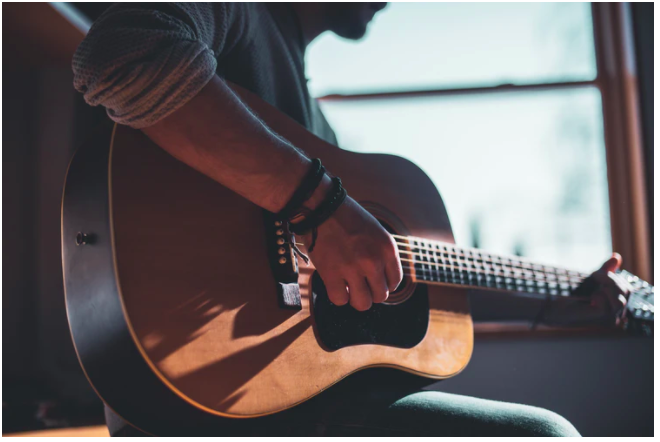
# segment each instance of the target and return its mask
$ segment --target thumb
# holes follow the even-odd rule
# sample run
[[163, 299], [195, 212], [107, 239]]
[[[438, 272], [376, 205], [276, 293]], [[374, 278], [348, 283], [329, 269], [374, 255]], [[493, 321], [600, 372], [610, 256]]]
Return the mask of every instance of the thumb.
[[620, 268], [622, 261], [622, 260], [621, 256], [617, 253], [613, 253], [611, 258], [609, 259], [601, 266], [600, 270], [602, 270], [606, 272], [615, 272]]

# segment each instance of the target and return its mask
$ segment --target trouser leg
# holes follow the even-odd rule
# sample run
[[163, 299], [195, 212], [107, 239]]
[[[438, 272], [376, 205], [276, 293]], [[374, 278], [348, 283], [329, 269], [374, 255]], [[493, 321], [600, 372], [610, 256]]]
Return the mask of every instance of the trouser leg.
[[[450, 394], [436, 391], [422, 391], [430, 381], [391, 369], [371, 369], [357, 373], [317, 396], [291, 409], [266, 417], [251, 419], [219, 419], [215, 435], [272, 436], [579, 436], [577, 430], [563, 417], [544, 409], [523, 405], [506, 403]], [[111, 413], [106, 408], [106, 415], [111, 435], [145, 435]], [[164, 415], [163, 419], [176, 419]]]

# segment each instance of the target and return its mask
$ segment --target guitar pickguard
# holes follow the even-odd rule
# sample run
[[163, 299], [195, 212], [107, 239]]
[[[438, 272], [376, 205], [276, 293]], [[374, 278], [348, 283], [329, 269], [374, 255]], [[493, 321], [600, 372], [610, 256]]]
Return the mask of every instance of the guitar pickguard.
[[368, 310], [364, 312], [357, 311], [349, 305], [337, 306], [331, 303], [327, 295], [323, 282], [316, 272], [312, 278], [313, 296], [313, 312], [318, 336], [322, 344], [329, 350], [337, 350], [344, 347], [362, 344], [374, 344], [405, 348], [411, 348], [419, 344], [427, 333], [429, 318], [429, 305], [427, 287], [422, 284], [417, 285], [414, 293], [405, 301], [397, 305], [383, 304], [375, 304]]

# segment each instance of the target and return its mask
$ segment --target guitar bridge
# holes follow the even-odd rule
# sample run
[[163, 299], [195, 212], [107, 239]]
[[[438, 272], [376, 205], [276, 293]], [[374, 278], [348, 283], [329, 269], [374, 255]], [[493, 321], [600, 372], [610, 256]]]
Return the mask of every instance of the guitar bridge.
[[299, 271], [297, 258], [293, 241], [295, 241], [294, 236], [288, 229], [288, 223], [282, 220], [277, 219], [273, 213], [264, 210], [264, 219], [265, 225], [268, 257], [270, 265], [276, 284], [276, 291], [280, 308], [298, 310], [302, 309], [301, 297], [298, 282]]

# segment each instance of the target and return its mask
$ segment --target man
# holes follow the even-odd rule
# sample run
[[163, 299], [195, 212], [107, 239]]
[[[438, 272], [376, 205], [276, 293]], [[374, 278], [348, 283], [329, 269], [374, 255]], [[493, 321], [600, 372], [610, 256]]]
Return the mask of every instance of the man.
[[[307, 89], [304, 73], [304, 52], [309, 42], [328, 30], [348, 39], [361, 39], [374, 15], [386, 6], [382, 3], [303, 3], [281, 4], [234, 3], [117, 4], [108, 10], [97, 20], [74, 57], [75, 87], [83, 93], [88, 104], [105, 106], [112, 120], [140, 129], [173, 156], [267, 210], [277, 213], [286, 205], [309, 170], [311, 162], [301, 151], [269, 130], [226, 85], [225, 79], [250, 90], [325, 140], [337, 144], [333, 133]], [[303, 404], [273, 416], [231, 423], [219, 418], [218, 435], [236, 432], [247, 435], [282, 435], [286, 434], [345, 435], [578, 435], [577, 431], [564, 419], [546, 410], [418, 390], [427, 382], [387, 371], [368, 370], [347, 380]], [[319, 228], [311, 258], [324, 281], [331, 301], [338, 305], [348, 304], [364, 312], [374, 303], [382, 303], [401, 281], [402, 271], [395, 243], [378, 222], [349, 196]], [[544, 312], [545, 322], [613, 321], [619, 290], [607, 273], [619, 267], [618, 257], [611, 258], [595, 276], [587, 294], [593, 301], [594, 307], [551, 308]], [[311, 211], [321, 204], [333, 185], [327, 174], [302, 206]], [[107, 410], [108, 421], [112, 435], [135, 431]]]

